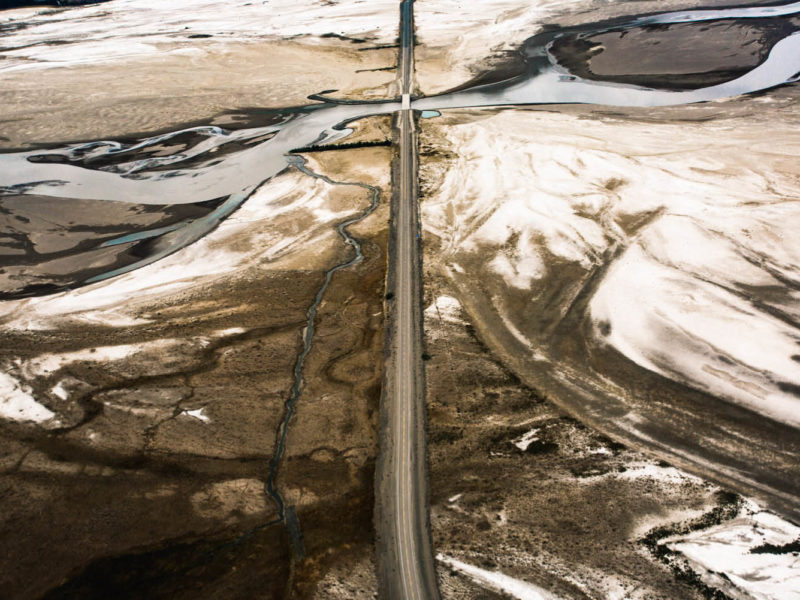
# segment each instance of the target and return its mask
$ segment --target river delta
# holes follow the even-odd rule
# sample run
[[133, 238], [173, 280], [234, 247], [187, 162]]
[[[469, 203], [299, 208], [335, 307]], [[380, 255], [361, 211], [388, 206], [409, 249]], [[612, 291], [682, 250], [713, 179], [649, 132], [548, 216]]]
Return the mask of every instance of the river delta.
[[[0, 298], [1, 597], [15, 598], [379, 598], [373, 505], [383, 376], [393, 159], [397, 156], [399, 2], [237, 2], [222, 14], [213, 0], [115, 0], [83, 7], [0, 10]], [[797, 290], [800, 265], [797, 83], [800, 3], [632, 0], [615, 2], [416, 0], [413, 103], [419, 136], [419, 201], [431, 532], [442, 598], [800, 598], [800, 530]]]

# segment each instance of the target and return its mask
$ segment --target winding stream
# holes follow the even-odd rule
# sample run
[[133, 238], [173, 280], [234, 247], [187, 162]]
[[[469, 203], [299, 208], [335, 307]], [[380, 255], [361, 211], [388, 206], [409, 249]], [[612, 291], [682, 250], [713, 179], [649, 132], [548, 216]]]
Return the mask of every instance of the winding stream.
[[289, 156], [286, 160], [290, 165], [306, 175], [321, 180], [330, 185], [356, 187], [369, 191], [371, 195], [370, 205], [359, 214], [340, 223], [336, 227], [337, 231], [347, 245], [354, 249], [354, 255], [350, 260], [338, 264], [326, 271], [324, 280], [307, 312], [307, 320], [303, 335], [303, 347], [294, 366], [294, 379], [290, 394], [285, 404], [285, 412], [279, 429], [275, 452], [270, 462], [269, 473], [265, 487], [267, 493], [273, 500], [277, 507], [279, 521], [287, 518], [285, 502], [276, 485], [276, 481], [285, 449], [290, 423], [295, 411], [295, 407], [302, 391], [305, 360], [311, 350], [316, 327], [315, 322], [319, 307], [335, 273], [361, 263], [364, 259], [361, 242], [349, 233], [348, 228], [368, 218], [379, 207], [380, 189], [367, 184], [335, 181], [324, 175], [318, 174], [308, 169], [303, 158], [298, 156]]

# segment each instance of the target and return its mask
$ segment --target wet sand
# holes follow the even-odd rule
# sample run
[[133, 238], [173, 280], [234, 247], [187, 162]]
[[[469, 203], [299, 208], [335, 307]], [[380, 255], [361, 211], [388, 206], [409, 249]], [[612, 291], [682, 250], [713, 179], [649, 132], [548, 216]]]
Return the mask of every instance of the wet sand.
[[147, 243], [114, 243], [125, 236], [134, 236], [161, 229], [168, 230], [188, 220], [202, 219], [220, 205], [222, 201], [163, 207], [99, 201], [66, 199], [31, 195], [0, 195], [0, 226], [4, 230], [0, 241], [0, 263], [2, 267], [0, 278], [0, 299], [6, 300], [67, 290], [94, 276], [137, 262], [147, 251]]
[[800, 27], [800, 19], [755, 19], [743, 22], [729, 20], [660, 26], [649, 26], [588, 36], [567, 35], [555, 41], [551, 51], [558, 63], [572, 74], [588, 79], [628, 84], [661, 89], [694, 89], [733, 80], [762, 63], [775, 43]]

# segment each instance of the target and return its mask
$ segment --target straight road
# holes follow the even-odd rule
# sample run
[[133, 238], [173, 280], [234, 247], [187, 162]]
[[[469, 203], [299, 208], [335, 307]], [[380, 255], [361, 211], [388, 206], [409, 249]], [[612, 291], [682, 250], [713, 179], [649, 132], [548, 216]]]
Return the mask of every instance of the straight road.
[[426, 451], [424, 377], [422, 359], [421, 263], [417, 193], [417, 143], [414, 118], [410, 106], [413, 66], [413, 0], [405, 0], [401, 5], [401, 50], [399, 67], [403, 108], [395, 119], [395, 150], [393, 166], [393, 189], [387, 294], [388, 318], [383, 396], [381, 407], [381, 448], [376, 477], [376, 521], [381, 598], [392, 600], [435, 600], [439, 598], [429, 529]]

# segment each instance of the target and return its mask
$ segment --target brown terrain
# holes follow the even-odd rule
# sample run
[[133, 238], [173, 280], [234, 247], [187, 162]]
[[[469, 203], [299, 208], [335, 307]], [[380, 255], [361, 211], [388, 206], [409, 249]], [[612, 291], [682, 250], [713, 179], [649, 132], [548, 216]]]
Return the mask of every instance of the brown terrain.
[[[559, 597], [580, 598], [620, 597], [639, 598], [703, 598], [705, 589], [687, 568], [674, 567], [659, 558], [658, 546], [647, 535], [659, 526], [680, 524], [707, 515], [713, 520], [720, 507], [736, 507], [736, 497], [641, 453], [629, 449], [582, 425], [516, 377], [482, 343], [464, 310], [450, 308], [436, 298], [453, 297], [454, 289], [437, 271], [438, 246], [433, 239], [426, 244], [426, 327], [429, 443], [432, 504], [431, 521], [436, 552], [472, 565], [533, 583]], [[505, 598], [441, 561], [439, 572], [443, 596], [449, 598]], [[524, 450], [515, 444], [534, 428], [538, 435]]]
[[[296, 247], [274, 264], [255, 243], [267, 230], [280, 231], [286, 221], [301, 222], [297, 213], [281, 219], [266, 218], [246, 225], [249, 235], [215, 243], [242, 247], [257, 258], [250, 265], [212, 281], [189, 285], [179, 292], [132, 300], [123, 310], [146, 324], [122, 327], [94, 324], [46, 326], [37, 331], [3, 330], [3, 361], [56, 416], [45, 428], [4, 422], [2, 439], [3, 597], [109, 597], [190, 598], [202, 590], [206, 598], [274, 598], [291, 590], [292, 597], [325, 597], [325, 591], [343, 585], [348, 597], [364, 596], [374, 585], [371, 562], [372, 542], [373, 468], [376, 452], [375, 419], [380, 392], [387, 223], [388, 152], [384, 147], [310, 153], [307, 166], [336, 180], [365, 182], [381, 187], [380, 207], [365, 221], [350, 229], [362, 241], [365, 260], [354, 268], [336, 273], [319, 309], [316, 335], [303, 372], [304, 386], [289, 428], [285, 455], [278, 472], [277, 488], [299, 519], [303, 547], [292, 546], [265, 487], [309, 308], [328, 268], [350, 259], [352, 250], [327, 228], [312, 246]], [[325, 205], [336, 211], [360, 212], [368, 200], [364, 188], [324, 185]], [[130, 357], [93, 360], [91, 354], [124, 344], [139, 347]], [[360, 126], [355, 138], [378, 139], [388, 131], [385, 119]], [[74, 357], [36, 367], [45, 355]], [[58, 384], [70, 394], [67, 401], [51, 390]], [[351, 574], [361, 568], [363, 581]]]
[[[384, 349], [384, 304], [389, 237], [390, 149], [358, 146], [361, 142], [389, 144], [390, 117], [361, 119], [341, 149], [302, 153], [307, 168], [336, 182], [367, 184], [381, 190], [377, 210], [349, 231], [362, 242], [364, 261], [335, 273], [319, 307], [297, 404], [288, 406], [308, 315], [328, 271], [354, 256], [334, 227], [369, 207], [369, 192], [361, 186], [333, 185], [291, 167], [265, 184], [242, 208], [203, 240], [147, 268], [75, 293], [69, 311], [57, 296], [8, 302], [0, 319], [0, 371], [54, 416], [37, 424], [0, 420], [0, 598], [294, 598], [298, 599], [377, 598], [373, 504]], [[556, 108], [447, 111], [438, 119], [421, 120], [420, 199], [423, 220], [425, 364], [432, 537], [443, 598], [509, 598], [489, 576], [503, 575], [539, 594], [573, 598], [729, 598], [722, 589], [708, 585], [663, 539], [732, 520], [744, 501], [724, 483], [661, 454], [632, 448], [575, 417], [579, 399], [554, 382], [552, 365], [531, 358], [539, 348], [603, 382], [624, 379], [637, 408], [655, 405], [667, 415], [707, 395], [650, 373], [592, 339], [585, 301], [572, 302], [596, 268], [547, 255], [547, 273], [532, 291], [513, 288], [487, 265], [495, 252], [519, 260], [520, 235], [501, 243], [454, 248], [425, 221], [425, 203], [451, 195], [451, 223], [457, 223], [471, 190], [442, 188], [446, 173], [477, 158], [460, 155], [447, 130], [486, 119], [487, 140], [502, 139], [502, 113], [520, 110], [520, 126], [560, 143], [564, 114], [577, 132], [616, 123], [620, 139], [593, 138], [619, 148], [661, 124], [678, 134], [719, 117], [721, 135], [749, 122], [744, 140], [763, 143], [765, 123], [793, 132], [796, 86], [760, 96], [761, 117], [746, 100], [675, 109]], [[209, 122], [229, 107], [305, 105], [308, 92], [337, 87], [336, 96], [362, 100], [393, 95], [395, 48], [358, 52], [348, 40], [334, 37], [321, 47], [285, 39], [198, 58], [210, 76], [199, 94], [175, 57], [165, 59], [157, 75], [146, 62], [128, 64], [130, 82], [121, 81], [111, 65], [48, 70], [35, 83], [23, 74], [3, 75], [4, 127], [1, 148], [177, 128], [176, 123]], [[585, 75], [630, 82], [663, 80], [692, 87], [696, 74], [691, 59], [677, 74], [656, 60], [637, 73], [609, 58], [650, 43], [678, 44], [688, 25], [627, 39], [612, 35], [557, 47], [566, 64]], [[708, 54], [722, 80], [763, 59], [759, 23], [739, 28], [710, 27], [753, 44], [733, 58], [708, 37]], [[660, 6], [652, 1], [627, 3], [562, 18], [569, 25]], [[432, 48], [421, 53], [425, 84], [459, 61]], [[287, 509], [283, 522], [269, 486], [284, 424], [288, 431], [274, 484]], [[609, 174], [595, 186], [602, 196], [617, 197], [632, 182]], [[455, 81], [442, 74], [441, 90], [484, 75], [470, 62]], [[631, 237], [650, 222], [644, 212], [619, 223]], [[709, 413], [720, 406], [742, 421], [746, 411], [710, 398]], [[82, 81], [98, 92], [91, 102], [75, 102]], [[144, 215], [147, 226], [175, 221], [182, 215]], [[185, 277], [158, 282], [163, 269], [185, 269]], [[770, 147], [754, 153], [784, 168]], [[515, 65], [495, 55], [492, 64], [513, 73]], [[205, 260], [210, 272], [197, 277], [192, 268]], [[29, 219], [37, 207], [23, 206], [17, 213]], [[61, 231], [46, 243], [61, 249]], [[617, 259], [613, 247], [597, 264]], [[797, 469], [793, 456], [787, 454], [787, 473]], [[736, 143], [718, 159], [736, 157]], [[454, 256], [466, 271], [453, 271]], [[688, 32], [702, 41], [706, 30]]]
[[[627, 185], [609, 161], [610, 169], [586, 167], [598, 147], [625, 156], [626, 139], [637, 145], [646, 138], [626, 137], [627, 128], [688, 130], [706, 122], [736, 123], [717, 130], [720, 135], [759, 135], [760, 120], [787, 118], [796, 90], [786, 87], [770, 94], [768, 115], [752, 117], [754, 99], [730, 100], [724, 108], [708, 105], [651, 110], [562, 107], [443, 111], [442, 117], [421, 121], [420, 201], [424, 227], [426, 367], [433, 536], [444, 598], [504, 598], [499, 589], [462, 565], [509, 577], [559, 597], [692, 598], [747, 597], [724, 582], [716, 588], [660, 541], [669, 536], [734, 521], [744, 500], [718, 474], [734, 462], [685, 461], [601, 434], [609, 421], [628, 418], [629, 411], [598, 393], [594, 409], [580, 412], [585, 398], [573, 388], [546, 385], [564, 371], [588, 379], [596, 370], [603, 385], [627, 385], [639, 411], [658, 410], [677, 447], [686, 441], [727, 453], [751, 468], [795, 469], [790, 445], [768, 449], [776, 439], [791, 439], [784, 425], [739, 417], [739, 408], [649, 374], [593, 341], [584, 320], [586, 299], [578, 294], [583, 285], [592, 290], [592, 273], [616, 257], [612, 251], [585, 265], [548, 254], [542, 243], [544, 275], [527, 289], [513, 287], [493, 268], [495, 257], [508, 256], [524, 274], [524, 213], [515, 222], [522, 232], [502, 240], [474, 241], [469, 237], [518, 193], [534, 204], [549, 193], [579, 199], [582, 188], [572, 192], [571, 181], [586, 182], [584, 196], [625, 194]], [[764, 179], [792, 177], [775, 150], [748, 155], [748, 165], [765, 173]], [[565, 162], [566, 187], [550, 186], [553, 156]], [[586, 344], [594, 349], [595, 357], [572, 370], [564, 357], [576, 355]], [[519, 167], [543, 173], [527, 190], [514, 174]], [[647, 213], [621, 223], [627, 232], [647, 225]], [[602, 426], [573, 418], [589, 413], [603, 415]], [[610, 137], [597, 129], [602, 122], [619, 129], [618, 137]], [[734, 163], [738, 156], [721, 143], [717, 154]], [[568, 152], [550, 154], [549, 145], [569, 144]], [[734, 427], [751, 427], [754, 432], [737, 438]], [[682, 156], [692, 165], [688, 136]], [[549, 362], [536, 352], [552, 352]], [[776, 509], [795, 506], [775, 502]]]

